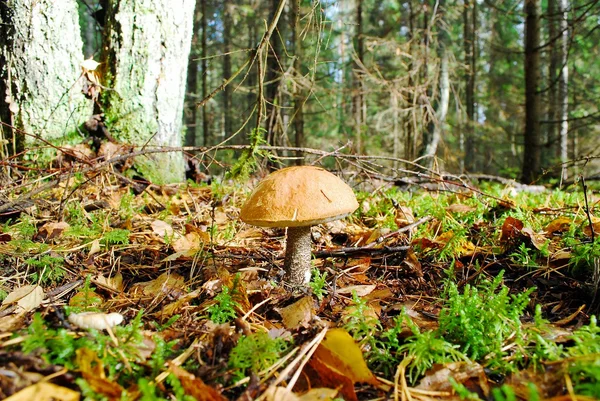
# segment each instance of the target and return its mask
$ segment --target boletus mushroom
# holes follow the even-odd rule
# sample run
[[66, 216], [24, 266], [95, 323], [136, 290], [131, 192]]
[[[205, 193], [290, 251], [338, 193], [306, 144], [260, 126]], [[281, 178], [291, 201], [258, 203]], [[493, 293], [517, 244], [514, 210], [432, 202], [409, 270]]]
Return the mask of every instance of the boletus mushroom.
[[264, 227], [287, 227], [285, 262], [286, 279], [293, 285], [301, 285], [309, 282], [311, 273], [311, 226], [343, 218], [359, 207], [353, 190], [337, 176], [321, 168], [313, 166], [294, 166], [275, 171], [263, 179], [256, 187], [242, 208], [240, 215], [241, 220], [252, 225]]

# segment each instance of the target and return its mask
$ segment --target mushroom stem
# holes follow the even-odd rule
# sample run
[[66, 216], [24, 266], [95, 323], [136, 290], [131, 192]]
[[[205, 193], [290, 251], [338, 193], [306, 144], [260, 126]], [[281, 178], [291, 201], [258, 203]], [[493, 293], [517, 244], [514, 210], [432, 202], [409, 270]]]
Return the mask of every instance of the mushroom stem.
[[287, 280], [293, 285], [301, 285], [306, 284], [310, 281], [311, 273], [311, 226], [304, 226], [302, 227], [289, 227], [287, 231], [287, 238], [285, 260], [284, 264], [286, 273]]

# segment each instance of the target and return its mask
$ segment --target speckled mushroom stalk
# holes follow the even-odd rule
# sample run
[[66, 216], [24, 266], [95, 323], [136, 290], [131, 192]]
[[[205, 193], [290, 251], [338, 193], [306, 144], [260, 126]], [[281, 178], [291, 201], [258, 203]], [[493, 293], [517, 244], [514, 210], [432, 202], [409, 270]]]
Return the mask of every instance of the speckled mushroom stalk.
[[286, 279], [293, 285], [303, 285], [309, 283], [311, 276], [311, 226], [304, 226], [302, 227], [290, 227], [287, 229], [286, 248], [284, 266], [286, 274]]

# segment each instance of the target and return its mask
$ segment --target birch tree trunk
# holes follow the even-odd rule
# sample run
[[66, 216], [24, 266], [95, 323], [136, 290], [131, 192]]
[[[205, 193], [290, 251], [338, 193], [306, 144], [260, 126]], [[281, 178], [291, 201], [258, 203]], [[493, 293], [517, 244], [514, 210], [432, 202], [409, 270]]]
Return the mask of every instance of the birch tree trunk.
[[[108, 69], [104, 73], [104, 85], [111, 89], [105, 92], [103, 103], [107, 124], [114, 138], [131, 144], [178, 147], [182, 145], [182, 120], [188, 60], [192, 31], [195, 0], [110, 0], [106, 21], [103, 60]], [[150, 155], [136, 160], [136, 167], [140, 173], [150, 180], [157, 183], [177, 182], [184, 179], [184, 165], [181, 151]]]
[[562, 164], [561, 176], [563, 180], [567, 180], [567, 172], [566, 163], [568, 159], [568, 131], [569, 127], [568, 118], [568, 83], [569, 77], [568, 62], [569, 42], [568, 15], [569, 4], [567, 0], [561, 0], [559, 5], [561, 17], [560, 24], [561, 35], [560, 40], [561, 65], [562, 67], [559, 79], [559, 114], [561, 122], [560, 127], [560, 160]]
[[49, 0], [9, 0], [0, 2], [0, 117], [2, 122], [9, 125], [0, 128], [0, 138], [9, 141], [12, 153], [21, 152], [26, 142], [32, 143], [31, 137], [24, 137], [19, 130], [50, 140], [59, 139], [66, 140], [74, 136], [79, 137], [78, 128], [92, 113], [92, 102], [83, 96], [80, 77], [83, 58], [77, 4], [74, 0], [53, 1]]
[[526, 183], [534, 182], [539, 176], [541, 169], [541, 152], [540, 141], [541, 137], [540, 128], [540, 106], [538, 89], [540, 61], [540, 0], [525, 0], [526, 23], [525, 48], [525, 136], [522, 175], [522, 181]]
[[[358, 153], [362, 153], [363, 147], [362, 130], [365, 123], [364, 114], [364, 84], [361, 76], [360, 69], [363, 67], [356, 62], [353, 83], [353, 106], [355, 137], [355, 148]], [[364, 49], [363, 26], [362, 24], [363, 20], [362, 12], [363, 6], [363, 0], [356, 0], [356, 20], [355, 45], [356, 57], [361, 65], [364, 61]]]
[[428, 129], [430, 133], [428, 137], [430, 140], [426, 144], [423, 155], [426, 159], [422, 163], [428, 167], [431, 167], [438, 148], [447, 114], [449, 105], [450, 86], [449, 77], [448, 55], [444, 45], [442, 45], [441, 48], [440, 73], [439, 80], [439, 98], [436, 109], [435, 118], [430, 123]]

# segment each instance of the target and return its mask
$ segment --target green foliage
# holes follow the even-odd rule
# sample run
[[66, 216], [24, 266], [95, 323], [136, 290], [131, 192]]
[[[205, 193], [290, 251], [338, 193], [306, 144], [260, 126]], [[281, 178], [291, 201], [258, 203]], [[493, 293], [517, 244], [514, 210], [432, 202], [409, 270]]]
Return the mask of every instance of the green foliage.
[[359, 297], [355, 291], [353, 291], [353, 300], [354, 304], [350, 313], [344, 317], [344, 328], [352, 335], [354, 339], [360, 342], [374, 342], [375, 338], [375, 334], [381, 330], [381, 325], [378, 319], [374, 317], [367, 301]]
[[74, 297], [70, 299], [69, 306], [65, 307], [65, 308], [68, 313], [77, 313], [85, 311], [98, 311], [97, 306], [102, 303], [102, 298], [95, 292], [95, 288], [91, 286], [91, 275], [87, 275], [83, 286]]
[[214, 299], [215, 303], [207, 308], [210, 320], [217, 324], [220, 324], [232, 321], [236, 318], [237, 314], [236, 310], [240, 307], [239, 303], [234, 300], [229, 288], [223, 285], [222, 291]]
[[[444, 304], [439, 316], [439, 328], [445, 339], [461, 346], [461, 351], [474, 360], [481, 360], [491, 369], [503, 371], [514, 369], [514, 366], [503, 359], [507, 351], [503, 351], [503, 346], [510, 340], [518, 345], [525, 346], [522, 325], [520, 319], [529, 301], [529, 296], [534, 289], [530, 289], [517, 295], [510, 295], [508, 287], [502, 285], [503, 272], [491, 281], [483, 281], [478, 288], [466, 285], [461, 295], [456, 284], [448, 281], [442, 297]], [[513, 359], [517, 361], [519, 357], [515, 355]]]
[[280, 337], [276, 338], [271, 338], [267, 332], [258, 332], [248, 336], [244, 336], [240, 338], [237, 344], [231, 351], [229, 357], [228, 366], [232, 375], [232, 381], [236, 382], [247, 376], [252, 372], [257, 373], [273, 365], [289, 347], [289, 342]]
[[129, 243], [129, 239], [130, 231], [125, 229], [112, 229], [114, 230], [107, 231], [104, 235], [103, 239], [103, 243], [109, 246], [120, 244], [124, 245]]
[[39, 283], [42, 285], [55, 284], [59, 282], [64, 277], [65, 271], [63, 268], [64, 260], [62, 257], [57, 257], [49, 255], [43, 255], [37, 258], [29, 258], [25, 260], [25, 263], [36, 270], [31, 276], [32, 282]]
[[408, 376], [411, 382], [415, 383], [418, 377], [422, 375], [435, 364], [441, 364], [463, 360], [467, 361], [468, 359], [463, 353], [458, 350], [459, 347], [448, 342], [440, 335], [438, 331], [428, 331], [422, 333], [407, 315], [404, 320], [414, 334], [406, 340], [406, 342], [397, 348], [397, 352], [406, 354], [405, 358], [411, 358], [408, 366]]
[[570, 361], [569, 368], [569, 372], [574, 382], [577, 392], [584, 395], [595, 396], [597, 397], [600, 392], [600, 328], [597, 324], [597, 320], [596, 316], [591, 316], [589, 324], [580, 328], [573, 333], [572, 338], [575, 344], [566, 351]]
[[326, 284], [327, 272], [321, 273], [319, 269], [313, 267], [312, 272], [312, 279], [309, 283], [309, 287], [311, 288], [312, 292], [317, 298], [319, 302], [323, 299], [324, 295], [326, 292], [325, 288]]
[[227, 174], [227, 178], [243, 180], [247, 180], [251, 174], [255, 171], [258, 165], [263, 159], [268, 158], [272, 160], [269, 152], [260, 149], [260, 145], [266, 145], [265, 136], [265, 130], [262, 128], [255, 129], [250, 132], [249, 139], [250, 149], [245, 149]]

